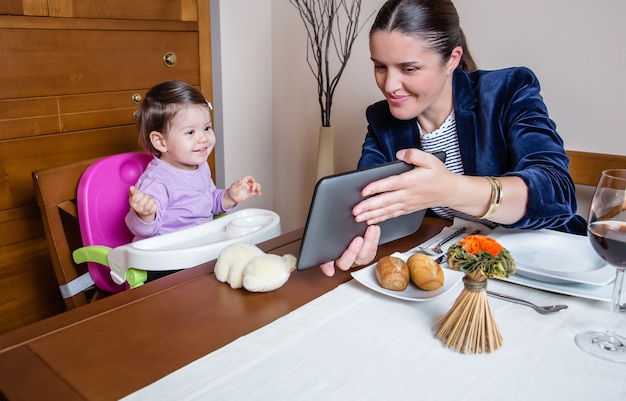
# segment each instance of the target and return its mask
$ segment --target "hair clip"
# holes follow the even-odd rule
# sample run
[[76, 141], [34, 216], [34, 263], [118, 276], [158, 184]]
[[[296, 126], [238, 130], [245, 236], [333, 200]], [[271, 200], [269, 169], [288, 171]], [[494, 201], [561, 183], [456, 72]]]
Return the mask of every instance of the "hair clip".
[[213, 106], [212, 106], [211, 102], [210, 102], [207, 100], [205, 100], [209, 109], [212, 110], [213, 110]]

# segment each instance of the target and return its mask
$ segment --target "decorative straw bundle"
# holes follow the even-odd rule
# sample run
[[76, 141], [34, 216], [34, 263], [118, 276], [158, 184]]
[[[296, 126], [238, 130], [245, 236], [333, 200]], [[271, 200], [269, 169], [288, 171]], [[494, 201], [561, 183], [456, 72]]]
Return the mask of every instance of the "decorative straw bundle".
[[497, 277], [507, 277], [515, 272], [515, 263], [508, 251], [492, 238], [480, 235], [470, 235], [449, 248], [447, 255], [447, 262], [450, 267], [465, 273], [463, 290], [449, 311], [435, 325], [439, 330], [436, 338], [445, 340], [445, 347], [453, 347], [458, 351], [465, 353], [492, 352], [502, 346], [502, 337], [493, 317], [487, 298], [487, 279]]

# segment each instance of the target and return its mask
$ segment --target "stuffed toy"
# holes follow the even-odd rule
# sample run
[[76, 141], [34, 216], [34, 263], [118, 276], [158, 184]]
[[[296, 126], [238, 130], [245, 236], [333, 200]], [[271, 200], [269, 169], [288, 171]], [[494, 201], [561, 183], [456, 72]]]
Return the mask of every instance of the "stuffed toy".
[[288, 254], [282, 256], [271, 254], [267, 254], [254, 245], [242, 243], [237, 243], [228, 246], [221, 251], [216, 263], [214, 271], [216, 278], [221, 282], [227, 282], [234, 289], [243, 288], [252, 292], [265, 292], [272, 291], [282, 286], [290, 276], [291, 272], [295, 270], [296, 262], [295, 256]]

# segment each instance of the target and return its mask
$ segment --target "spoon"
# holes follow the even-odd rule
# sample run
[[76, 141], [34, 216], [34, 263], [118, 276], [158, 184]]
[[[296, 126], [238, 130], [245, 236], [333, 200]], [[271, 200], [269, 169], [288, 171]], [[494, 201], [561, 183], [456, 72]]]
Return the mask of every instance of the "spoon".
[[569, 307], [566, 305], [560, 305], [539, 306], [525, 300], [498, 293], [490, 291], [487, 291], [487, 295], [497, 298], [515, 303], [531, 307], [536, 311], [541, 314], [549, 314], [561, 311]]

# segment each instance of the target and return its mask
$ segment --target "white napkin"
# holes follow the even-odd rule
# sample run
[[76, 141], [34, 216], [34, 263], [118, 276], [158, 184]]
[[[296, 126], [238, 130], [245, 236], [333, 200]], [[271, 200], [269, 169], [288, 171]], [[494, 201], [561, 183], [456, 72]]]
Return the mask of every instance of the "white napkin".
[[[489, 281], [490, 289], [541, 304], [567, 303], [570, 308], [553, 315], [541, 315], [529, 308], [501, 300], [488, 299], [504, 341], [503, 347], [492, 353], [473, 355], [462, 354], [446, 348], [435, 337], [434, 323], [449, 310], [461, 290], [448, 292], [427, 302], [406, 302], [372, 291], [352, 280], [256, 331], [242, 337], [126, 397], [124, 401], [163, 399], [194, 400], [323, 400], [328, 401], [356, 399], [368, 401], [416, 399], [439, 400], [504, 400], [514, 401], [567, 399], [571, 401], [585, 401], [599, 398], [614, 401], [626, 399], [625, 366], [593, 358], [579, 349], [574, 342], [574, 335], [582, 330], [606, 328], [607, 308], [606, 303], [544, 292], [496, 280]], [[432, 246], [461, 227], [468, 227], [465, 233], [446, 244], [445, 249], [478, 228], [484, 236], [492, 230], [478, 223], [455, 219], [454, 223], [423, 244]], [[614, 330], [626, 334], [626, 320], [621, 315]]]
[[[552, 400], [586, 401], [596, 399], [615, 401], [626, 399], [625, 366], [596, 359], [579, 350], [573, 339], [576, 333], [585, 329], [600, 329], [606, 325], [606, 304], [542, 292], [498, 281], [488, 284], [495, 290], [543, 304], [568, 303], [569, 309], [554, 315], [541, 315], [527, 307], [495, 299], [488, 300], [505, 341], [503, 347], [492, 353], [475, 355], [462, 354], [446, 348], [436, 338], [432, 325], [448, 310], [459, 293], [455, 290], [428, 302], [406, 302], [370, 291], [354, 281], [350, 281], [270, 324], [245, 336], [126, 397], [124, 401], [165, 399], [186, 401], [213, 400], [339, 401], [348, 400], [505, 400], [509, 401]], [[622, 318], [616, 326], [616, 332], [625, 333], [626, 323]]]

